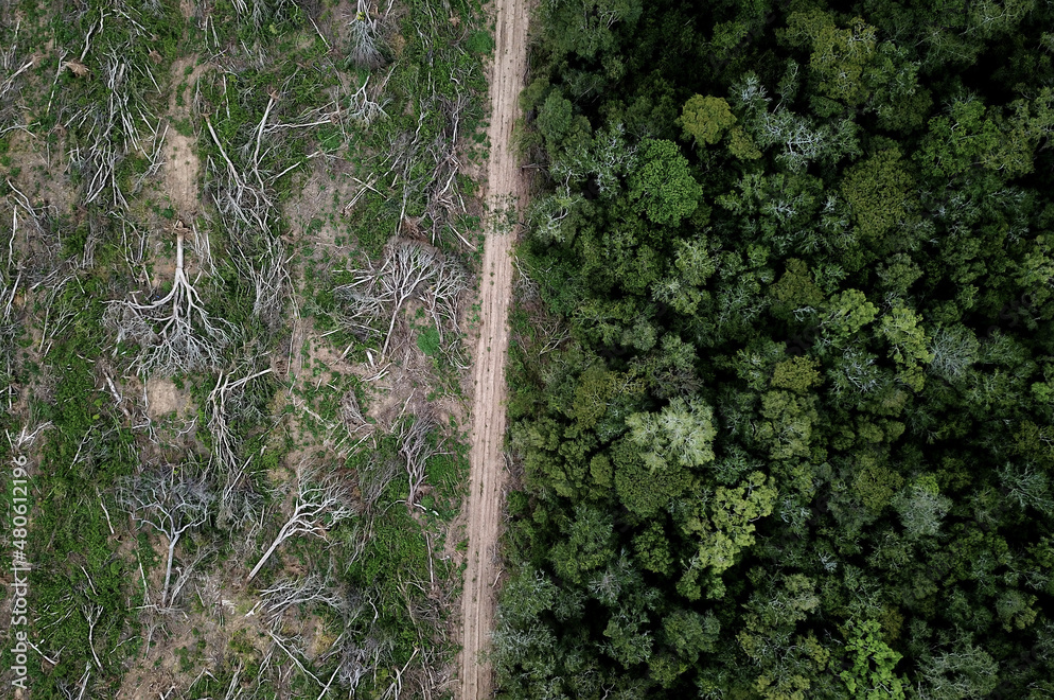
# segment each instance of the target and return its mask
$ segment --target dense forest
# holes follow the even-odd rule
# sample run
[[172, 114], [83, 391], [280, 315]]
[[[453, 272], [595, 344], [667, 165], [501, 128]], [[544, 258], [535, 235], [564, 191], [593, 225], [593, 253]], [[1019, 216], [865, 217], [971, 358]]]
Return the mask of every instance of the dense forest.
[[811, 698], [1054, 698], [1054, 227], [1054, 4], [1037, 0], [846, 1], [800, 0], [542, 0], [534, 33], [522, 146], [539, 191], [528, 215], [511, 357], [510, 450], [521, 484], [512, 494], [504, 554], [513, 572], [504, 589], [493, 657], [503, 698]]

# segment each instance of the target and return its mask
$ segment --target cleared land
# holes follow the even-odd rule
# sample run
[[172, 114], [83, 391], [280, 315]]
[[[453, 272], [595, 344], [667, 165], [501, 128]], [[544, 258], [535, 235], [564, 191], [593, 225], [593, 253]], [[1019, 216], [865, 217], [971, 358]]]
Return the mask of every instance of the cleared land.
[[[0, 15], [0, 461], [24, 469], [28, 525], [13, 545], [11, 526], [0, 527], [0, 559], [17, 547], [31, 565], [24, 623], [0, 614], [0, 637], [26, 632], [34, 646], [26, 667], [33, 698], [256, 698], [260, 700], [331, 697], [448, 698], [457, 692], [462, 577], [471, 385], [483, 200], [485, 125], [492, 40], [482, 4], [425, 0], [240, 3], [100, 0], [57, 6], [13, 0]], [[12, 608], [14, 572], [0, 573], [4, 609]], [[0, 664], [0, 687], [19, 679], [11, 660]], [[10, 467], [0, 489], [11, 493]]]

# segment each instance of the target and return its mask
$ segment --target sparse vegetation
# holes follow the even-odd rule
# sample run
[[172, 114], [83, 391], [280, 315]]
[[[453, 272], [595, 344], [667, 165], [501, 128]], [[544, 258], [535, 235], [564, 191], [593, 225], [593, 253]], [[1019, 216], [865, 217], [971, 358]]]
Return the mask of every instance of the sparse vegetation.
[[[448, 636], [461, 563], [451, 522], [465, 477], [466, 450], [462, 444], [463, 309], [475, 280], [474, 230], [481, 208], [462, 167], [481, 152], [472, 137], [484, 114], [480, 4], [418, 0], [374, 2], [99, 0], [43, 6], [34, 0], [0, 1], [0, 385], [1, 458], [25, 454], [33, 488], [26, 549], [30, 563], [27, 682], [34, 698], [150, 697], [183, 698], [451, 697], [455, 644]], [[0, 683], [12, 681], [12, 652], [5, 646]]]

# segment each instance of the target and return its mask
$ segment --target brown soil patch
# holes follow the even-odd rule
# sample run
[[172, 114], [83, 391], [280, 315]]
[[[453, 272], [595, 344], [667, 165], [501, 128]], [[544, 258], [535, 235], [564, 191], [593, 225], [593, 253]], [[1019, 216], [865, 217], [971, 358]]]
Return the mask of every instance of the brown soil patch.
[[181, 134], [170, 127], [163, 150], [165, 181], [165, 190], [177, 212], [182, 216], [187, 216], [197, 209], [197, 191], [196, 182], [200, 169], [200, 162], [193, 149], [194, 139]]
[[174, 412], [178, 415], [185, 413], [189, 406], [189, 396], [188, 392], [178, 389], [172, 380], [155, 376], [149, 379], [146, 383], [147, 414], [151, 419], [156, 419]]
[[[174, 60], [171, 70], [171, 92], [168, 111], [168, 129], [162, 151], [163, 159], [163, 186], [178, 216], [188, 218], [199, 209], [198, 188], [197, 184], [201, 168], [200, 160], [194, 148], [196, 139], [192, 136], [187, 136], [176, 130], [176, 123], [189, 124], [192, 115], [190, 105], [196, 83], [207, 66], [197, 64], [198, 58], [196, 54]], [[177, 99], [182, 92], [183, 104]], [[187, 69], [192, 67], [191, 73], [186, 75]]]
[[66, 177], [54, 177], [50, 175], [67, 160], [66, 149], [65, 129], [57, 128], [55, 133], [59, 136], [57, 143], [48, 148], [42, 139], [35, 139], [23, 131], [15, 130], [9, 131], [6, 136], [9, 140], [9, 151], [13, 159], [19, 164], [20, 172], [13, 182], [29, 198], [35, 208], [51, 208], [55, 214], [66, 215], [72, 211], [75, 194]]
[[[154, 700], [159, 697], [184, 697], [178, 693], [166, 695], [172, 688], [185, 691], [204, 671], [215, 671], [227, 664], [251, 663], [264, 655], [272, 642], [265, 632], [266, 622], [260, 610], [252, 611], [258, 600], [253, 593], [240, 589], [238, 583], [215, 574], [189, 582], [183, 596], [204, 608], [200, 614], [194, 613], [190, 617], [177, 613], [161, 617], [148, 611], [145, 625], [155, 625], [152, 635], [157, 644], [144, 650], [134, 665], [124, 674], [121, 688], [117, 694], [118, 700]], [[196, 662], [186, 671], [181, 659], [173, 650], [181, 649]], [[149, 584], [153, 593], [161, 588], [161, 576], [151, 575]], [[316, 637], [315, 624], [311, 621], [307, 640]], [[236, 637], [242, 641], [239, 650], [232, 650], [231, 643]]]
[[331, 217], [332, 212], [344, 213], [344, 209], [363, 188], [351, 172], [348, 163], [338, 160], [332, 166], [323, 159], [315, 159], [311, 173], [293, 198], [284, 206], [283, 215], [289, 224], [291, 236], [295, 239], [303, 238], [311, 225], [313, 218], [321, 221], [322, 225], [313, 229], [309, 243], [315, 249], [322, 247], [335, 247], [337, 238], [346, 227], [343, 219]]

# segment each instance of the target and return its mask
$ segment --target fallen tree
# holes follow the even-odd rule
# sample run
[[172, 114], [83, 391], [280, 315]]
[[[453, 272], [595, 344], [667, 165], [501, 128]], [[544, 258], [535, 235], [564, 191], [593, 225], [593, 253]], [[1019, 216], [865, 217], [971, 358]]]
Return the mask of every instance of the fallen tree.
[[336, 318], [349, 332], [364, 339], [377, 334], [373, 322], [384, 317], [387, 321], [387, 330], [383, 332], [382, 354], [387, 354], [398, 315], [410, 299], [416, 298], [422, 302], [442, 337], [444, 325], [457, 333], [457, 303], [461, 294], [468, 286], [468, 276], [459, 264], [444, 257], [437, 249], [410, 241], [398, 240], [386, 247], [382, 265], [376, 266], [371, 262], [356, 272], [353, 281], [334, 289], [334, 297], [342, 303], [342, 311]]
[[167, 549], [165, 575], [160, 598], [159, 608], [164, 611], [170, 602], [169, 589], [175, 553], [182, 536], [190, 530], [202, 526], [208, 519], [214, 498], [203, 481], [186, 476], [179, 468], [173, 468], [164, 473], [145, 474], [122, 485], [118, 493], [119, 501], [128, 513], [166, 538]]
[[176, 266], [171, 290], [161, 298], [148, 303], [123, 300], [111, 302], [103, 320], [116, 332], [116, 342], [130, 341], [139, 344], [139, 350], [135, 363], [137, 371], [144, 375], [155, 373], [169, 375], [179, 372], [192, 372], [217, 367], [220, 363], [222, 352], [230, 343], [234, 332], [233, 326], [224, 320], [211, 317], [193, 283], [186, 274], [184, 259], [184, 237], [187, 229], [176, 225]]
[[293, 511], [283, 524], [271, 544], [247, 576], [246, 582], [252, 581], [282, 543], [296, 535], [311, 535], [322, 537], [326, 531], [354, 514], [347, 491], [334, 475], [322, 476], [314, 468], [301, 466], [297, 471]]

